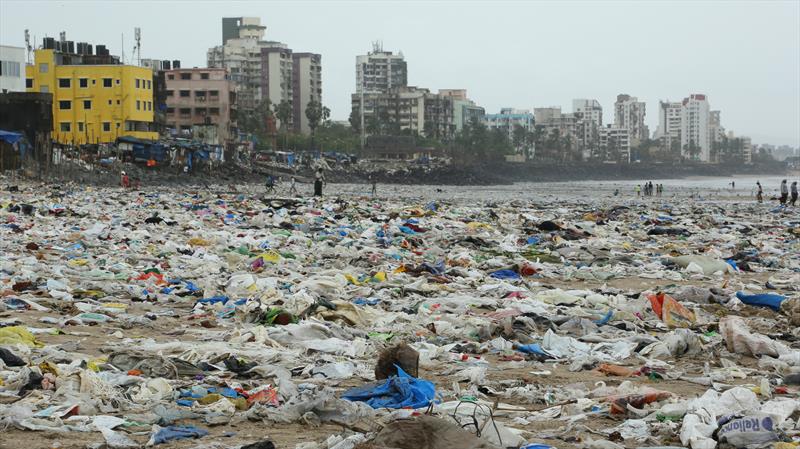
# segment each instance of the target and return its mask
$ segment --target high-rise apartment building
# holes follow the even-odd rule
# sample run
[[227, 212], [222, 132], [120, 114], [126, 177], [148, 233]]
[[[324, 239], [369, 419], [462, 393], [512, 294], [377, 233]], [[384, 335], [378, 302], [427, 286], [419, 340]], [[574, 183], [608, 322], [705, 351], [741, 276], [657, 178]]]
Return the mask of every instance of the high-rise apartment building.
[[292, 82], [293, 102], [293, 122], [295, 130], [302, 133], [308, 133], [311, 131], [306, 112], [308, 106], [311, 101], [322, 105], [322, 94], [321, 55], [312, 53], [295, 53], [292, 55], [293, 67], [293, 78]]
[[579, 121], [578, 125], [577, 136], [578, 141], [584, 151], [584, 156], [588, 157], [597, 151], [599, 144], [599, 130], [603, 124], [602, 107], [598, 101], [594, 99], [573, 99], [573, 113]]
[[645, 102], [638, 101], [637, 97], [632, 97], [626, 94], [619, 94], [615, 103], [614, 127], [626, 129], [629, 131], [629, 137], [631, 141], [631, 145], [636, 146], [639, 142], [649, 138], [649, 131], [645, 123], [646, 106]]
[[321, 56], [313, 53], [297, 53], [297, 58], [287, 45], [280, 42], [263, 40], [266, 27], [260, 25], [260, 19], [252, 17], [222, 18], [223, 36], [223, 44], [208, 50], [208, 67], [228, 68], [231, 80], [236, 84], [238, 109], [243, 114], [251, 113], [262, 101], [269, 100], [273, 110], [284, 100], [292, 106], [292, 112], [289, 118], [288, 129], [300, 132], [309, 132], [305, 111], [310, 100], [322, 102], [321, 71]]
[[681, 102], [681, 147], [683, 156], [689, 159], [698, 160], [704, 162], [710, 162], [710, 149], [709, 120], [710, 116], [709, 105], [706, 95], [702, 94], [692, 94]]
[[601, 148], [605, 155], [605, 160], [610, 161], [631, 163], [631, 143], [630, 134], [628, 129], [610, 125], [599, 128], [599, 143]]
[[361, 93], [362, 89], [366, 93], [376, 93], [387, 92], [395, 87], [406, 87], [408, 82], [407, 75], [407, 65], [402, 53], [396, 54], [383, 50], [381, 45], [377, 43], [373, 45], [373, 51], [365, 55], [358, 55], [356, 58], [356, 93]]
[[118, 57], [110, 55], [104, 45], [97, 45], [95, 55], [90, 45], [78, 42], [77, 49], [72, 41], [56, 41], [52, 38], [45, 38], [43, 48], [34, 51], [34, 64], [26, 66], [26, 86], [28, 92], [49, 92], [53, 94], [53, 140], [65, 144], [110, 143], [122, 136], [130, 136], [145, 139], [155, 139], [159, 136], [152, 128], [154, 119], [153, 88], [153, 74], [150, 68], [120, 64]]
[[680, 153], [681, 131], [682, 102], [659, 101], [659, 121], [654, 138], [658, 140], [662, 151], [664, 151]]

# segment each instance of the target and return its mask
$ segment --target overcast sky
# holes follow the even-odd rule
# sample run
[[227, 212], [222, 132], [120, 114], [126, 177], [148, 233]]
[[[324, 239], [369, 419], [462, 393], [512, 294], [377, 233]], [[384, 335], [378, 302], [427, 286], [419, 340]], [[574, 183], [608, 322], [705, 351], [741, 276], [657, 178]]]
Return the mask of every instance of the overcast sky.
[[280, 2], [258, 1], [64, 1], [0, 0], [0, 44], [24, 46], [24, 29], [28, 28], [39, 46], [42, 38], [66, 31], [68, 40], [108, 44], [113, 54], [120, 54], [124, 32], [126, 58], [131, 56], [134, 26], [142, 29], [142, 58], [180, 59], [184, 67], [205, 66], [207, 49], [221, 42], [221, 17], [258, 16], [267, 27], [266, 39], [286, 42], [292, 50], [321, 53], [323, 65], [323, 102], [331, 108], [333, 119], [347, 119], [355, 80], [355, 55], [368, 52], [372, 41], [381, 40], [385, 50], [402, 51], [408, 63], [410, 84], [432, 89], [466, 88], [470, 97], [489, 112], [498, 112], [501, 107], [528, 108], [557, 105], [570, 113], [573, 98], [596, 98], [604, 107], [604, 124], [613, 119], [613, 103], [618, 93], [627, 93], [647, 102], [647, 124], [655, 131], [659, 99], [679, 100], [691, 93], [707, 93], [712, 109], [721, 109], [723, 126], [739, 135], [751, 135], [755, 142], [800, 145], [800, 1], [530, 1], [416, 1], [380, 2], [354, 1]]

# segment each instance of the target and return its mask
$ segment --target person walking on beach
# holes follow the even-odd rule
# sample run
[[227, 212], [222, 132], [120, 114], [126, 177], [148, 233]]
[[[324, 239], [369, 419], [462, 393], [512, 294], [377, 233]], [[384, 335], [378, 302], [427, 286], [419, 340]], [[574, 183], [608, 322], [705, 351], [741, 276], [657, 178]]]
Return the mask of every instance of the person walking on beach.
[[322, 190], [325, 183], [325, 179], [324, 174], [322, 168], [318, 168], [315, 174], [314, 189], [314, 196], [322, 196]]
[[370, 178], [371, 186], [371, 194], [373, 197], [376, 196], [377, 192], [377, 184], [376, 178], [371, 175], [370, 174], [369, 180]]
[[298, 193], [296, 186], [296, 179], [293, 175], [291, 178], [290, 185], [289, 194], [291, 195], [295, 195], [295, 197]]
[[791, 199], [790, 203], [793, 208], [796, 204], [798, 197], [798, 192], [797, 181], [794, 181], [791, 185]]
[[757, 199], [758, 203], [763, 203], [763, 189], [761, 184], [760, 181], [757, 181]]
[[641, 196], [641, 185], [636, 185], [634, 188], [634, 189], [638, 198], [639, 197]]
[[780, 200], [779, 200], [781, 205], [785, 205], [787, 201], [789, 192], [788, 188], [787, 181], [785, 178], [781, 183], [780, 190]]

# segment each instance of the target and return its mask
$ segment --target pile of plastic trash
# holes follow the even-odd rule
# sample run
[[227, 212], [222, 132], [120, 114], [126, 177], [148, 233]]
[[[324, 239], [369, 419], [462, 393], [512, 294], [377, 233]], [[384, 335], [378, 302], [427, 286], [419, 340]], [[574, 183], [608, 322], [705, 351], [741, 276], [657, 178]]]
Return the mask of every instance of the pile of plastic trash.
[[355, 196], [319, 199], [264, 199], [253, 193], [172, 190], [132, 191], [23, 186], [0, 197], [0, 436], [9, 446], [126, 448], [178, 444], [182, 447], [335, 449], [358, 448], [562, 448], [619, 449], [624, 447], [757, 448], [792, 449], [800, 445], [800, 219], [755, 203], [612, 199], [561, 202], [459, 200], [430, 202], [420, 198], [379, 199]]

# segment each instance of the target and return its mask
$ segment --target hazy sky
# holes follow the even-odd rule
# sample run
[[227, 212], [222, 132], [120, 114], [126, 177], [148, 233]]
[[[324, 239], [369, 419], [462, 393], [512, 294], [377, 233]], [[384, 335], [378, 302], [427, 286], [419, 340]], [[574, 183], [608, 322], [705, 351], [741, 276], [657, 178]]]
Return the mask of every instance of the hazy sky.
[[24, 46], [24, 28], [28, 28], [39, 46], [42, 38], [66, 31], [68, 40], [108, 44], [113, 54], [121, 54], [121, 34], [125, 33], [125, 55], [130, 58], [134, 26], [142, 29], [142, 58], [180, 59], [184, 67], [205, 66], [207, 48], [221, 43], [221, 17], [258, 16], [267, 27], [266, 39], [286, 42], [292, 50], [322, 53], [323, 71], [323, 102], [332, 109], [333, 119], [347, 119], [355, 80], [355, 55], [367, 52], [374, 40], [383, 40], [384, 50], [403, 51], [409, 66], [409, 84], [430, 88], [466, 88], [470, 97], [492, 113], [503, 107], [528, 108], [557, 105], [570, 113], [573, 98], [596, 98], [604, 107], [604, 123], [612, 120], [615, 95], [625, 92], [647, 102], [647, 122], [653, 132], [658, 119], [658, 99], [679, 100], [691, 93], [707, 93], [712, 109], [721, 109], [723, 126], [739, 135], [751, 135], [755, 142], [800, 145], [800, 0], [772, 1], [438, 1], [345, 1], [287, 2], [251, 1], [62, 1], [0, 0], [0, 44]]

